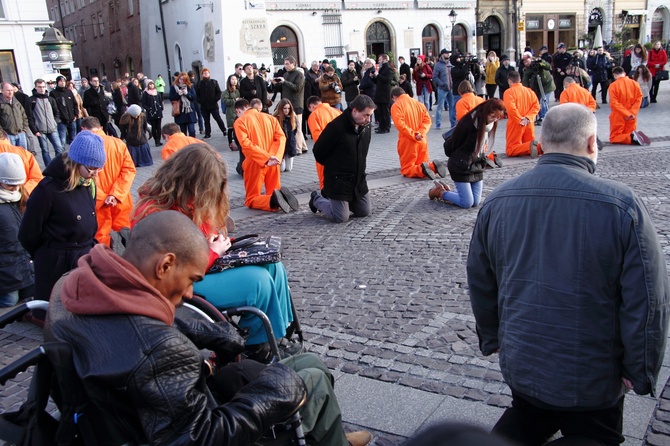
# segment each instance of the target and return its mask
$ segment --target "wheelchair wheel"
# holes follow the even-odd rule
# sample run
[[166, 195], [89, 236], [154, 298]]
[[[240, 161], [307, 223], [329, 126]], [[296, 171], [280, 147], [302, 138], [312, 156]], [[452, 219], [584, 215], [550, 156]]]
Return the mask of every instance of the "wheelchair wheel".
[[223, 314], [210, 303], [200, 296], [194, 295], [192, 299], [184, 300], [181, 306], [177, 307], [176, 314], [178, 317], [185, 318], [199, 318], [207, 320], [211, 322], [230, 321]]

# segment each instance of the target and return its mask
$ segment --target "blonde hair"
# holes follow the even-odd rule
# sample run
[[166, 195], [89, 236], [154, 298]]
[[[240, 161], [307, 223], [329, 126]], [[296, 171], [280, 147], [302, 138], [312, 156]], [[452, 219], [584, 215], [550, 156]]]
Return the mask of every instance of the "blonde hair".
[[225, 163], [211, 146], [204, 143], [195, 143], [185, 147], [168, 158], [138, 190], [140, 198], [136, 205], [140, 212], [133, 215], [133, 220], [137, 222], [148, 215], [158, 211], [169, 210], [176, 210], [186, 215], [200, 228], [209, 225], [225, 234], [227, 217], [229, 212], [227, 169]]
[[[62, 153], [62, 159], [64, 163], [66, 172], [68, 173], [67, 185], [64, 191], [67, 192], [74, 190], [78, 186], [80, 185], [80, 178], [83, 178], [79, 172], [79, 168], [82, 164], [77, 163], [68, 157], [67, 153]], [[94, 182], [94, 177], [90, 180]]]

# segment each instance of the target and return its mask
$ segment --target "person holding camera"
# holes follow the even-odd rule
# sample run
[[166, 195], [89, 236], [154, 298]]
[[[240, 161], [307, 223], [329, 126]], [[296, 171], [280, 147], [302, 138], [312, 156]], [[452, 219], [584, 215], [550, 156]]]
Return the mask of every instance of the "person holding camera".
[[531, 53], [524, 53], [522, 61], [524, 66], [523, 75], [523, 85], [532, 89], [537, 96], [540, 103], [540, 110], [536, 124], [540, 125], [548, 110], [548, 104], [551, 97], [551, 93], [557, 89], [551, 74], [551, 67], [547, 62], [540, 58], [532, 58]]
[[343, 87], [340, 79], [335, 72], [335, 70], [331, 65], [327, 65], [323, 74], [319, 79], [319, 89], [321, 93], [322, 101], [339, 110], [342, 111], [341, 98], [342, 89]]

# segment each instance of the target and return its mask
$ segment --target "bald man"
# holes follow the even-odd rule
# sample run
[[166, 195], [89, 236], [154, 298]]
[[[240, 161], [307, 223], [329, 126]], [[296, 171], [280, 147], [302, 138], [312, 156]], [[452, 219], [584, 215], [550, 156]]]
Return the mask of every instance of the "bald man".
[[503, 96], [503, 100], [508, 114], [508, 121], [506, 131], [506, 153], [508, 157], [523, 156], [531, 155], [531, 158], [536, 158], [540, 152], [539, 142], [535, 138], [535, 129], [534, 125], [535, 119], [540, 110], [540, 106], [538, 99], [533, 90], [522, 85], [520, 75], [515, 71], [508, 74], [508, 80], [510, 88], [506, 90]]
[[[193, 283], [202, 279], [207, 268], [209, 250], [207, 242], [199, 228], [187, 216], [175, 211], [164, 211], [147, 216], [133, 228], [125, 253], [120, 257], [103, 244], [97, 244], [80, 262], [79, 267], [56, 283], [48, 311], [45, 339], [66, 342], [72, 345], [77, 371], [92, 402], [82, 422], [93, 423], [98, 440], [110, 437], [97, 417], [103, 417], [114, 426], [115, 439], [120, 443], [151, 444], [252, 444], [275, 423], [285, 419], [299, 408], [306, 392], [308, 397], [302, 413], [309, 443], [332, 446], [364, 445], [372, 439], [368, 432], [343, 433], [339, 408], [331, 383], [332, 377], [323, 363], [313, 354], [298, 355], [268, 367], [248, 360], [228, 365], [244, 348], [244, 341], [227, 322], [209, 323], [204, 321], [175, 319], [175, 307], [193, 294]], [[213, 373], [212, 385], [240, 381], [237, 389], [225, 389], [233, 396], [225, 403], [217, 402], [205, 385], [205, 378]], [[217, 371], [203, 365], [201, 347], [214, 351], [222, 368]]]

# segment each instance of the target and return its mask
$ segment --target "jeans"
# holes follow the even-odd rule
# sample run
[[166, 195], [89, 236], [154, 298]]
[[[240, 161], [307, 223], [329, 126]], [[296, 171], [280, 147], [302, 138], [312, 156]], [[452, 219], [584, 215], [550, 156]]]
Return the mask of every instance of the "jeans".
[[26, 136], [25, 132], [19, 132], [18, 134], [14, 135], [7, 133], [7, 136], [11, 144], [10, 145], [23, 147], [26, 150], [28, 150], [28, 145]]
[[0, 294], [0, 308], [14, 306], [18, 302], [19, 298], [19, 290], [3, 293]]
[[481, 200], [483, 182], [481, 180], [473, 183], [463, 182], [454, 182], [456, 187], [457, 191], [450, 191], [444, 192], [442, 197], [443, 199], [463, 208], [468, 208], [478, 206]]
[[645, 97], [642, 99], [641, 108], [645, 108], [648, 107], [649, 103], [649, 98], [647, 97]]
[[[193, 101], [191, 105], [196, 114], [197, 118], [198, 126], [200, 134], [201, 133], [203, 133], [204, 123], [201, 107], [199, 103], [195, 101]], [[195, 132], [193, 135], [188, 135], [195, 137]], [[186, 132], [181, 131], [184, 133]]]
[[438, 95], [436, 115], [436, 125], [439, 129], [441, 126], [442, 113], [443, 107], [449, 109], [450, 124], [452, 128], [456, 125], [455, 112], [454, 106], [455, 102], [454, 100], [454, 96], [451, 90], [446, 90], [438, 89], [437, 91]]
[[452, 128], [455, 127], [456, 123], [457, 123], [456, 114], [455, 104], [461, 99], [460, 95], [452, 93], [452, 101], [450, 105], [449, 113], [450, 121]]
[[61, 141], [57, 132], [52, 132], [48, 133], [40, 133], [40, 136], [37, 137], [39, 142], [40, 147], [42, 152], [42, 157], [45, 167], [48, 166], [51, 161], [51, 158], [49, 152], [49, 148], [48, 141], [50, 141], [54, 148], [54, 151], [56, 156], [63, 152], [63, 146], [61, 145]]
[[370, 195], [366, 194], [357, 200], [348, 201], [336, 200], [325, 198], [320, 194], [316, 194], [313, 204], [316, 208], [323, 213], [325, 217], [336, 223], [342, 223], [348, 221], [350, 217], [350, 213], [353, 213], [353, 217], [364, 217], [369, 215], [371, 211], [369, 196]]
[[[427, 110], [431, 108], [432, 108], [431, 96], [431, 92], [427, 90], [429, 89], [424, 85], [421, 92], [417, 92], [417, 99], [424, 104]], [[438, 102], [439, 104], [439, 99]]]
[[76, 129], [76, 122], [67, 123], [67, 124], [60, 122], [57, 124], [58, 132], [61, 143], [61, 147], [65, 149], [66, 142], [71, 142], [76, 135], [77, 130]]
[[545, 94], [545, 98], [542, 100], [540, 100], [540, 111], [538, 115], [539, 120], [540, 119], [544, 119], [545, 116], [548, 111], [548, 104], [551, 98], [552, 93], [549, 93]]
[[182, 123], [178, 124], [182, 133], [187, 134], [187, 135], [192, 137], [196, 137], [195, 128], [195, 123], [189, 122], [187, 123]]

